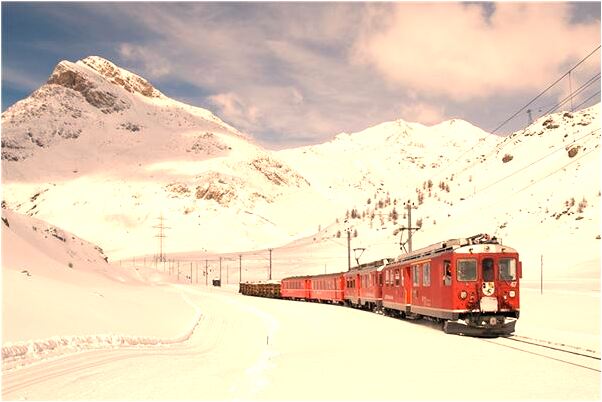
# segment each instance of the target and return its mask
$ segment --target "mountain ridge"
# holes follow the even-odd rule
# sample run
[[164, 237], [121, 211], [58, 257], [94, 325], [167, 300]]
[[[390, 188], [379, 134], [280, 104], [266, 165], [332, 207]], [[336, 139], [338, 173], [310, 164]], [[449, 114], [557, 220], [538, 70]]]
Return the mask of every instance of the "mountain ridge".
[[[509, 136], [500, 138], [457, 118], [430, 126], [398, 120], [385, 122], [355, 133], [340, 133], [326, 143], [270, 152], [247, 140], [244, 134], [211, 118], [211, 112], [162, 97], [148, 97], [119, 86], [82, 62], [76, 66], [96, 86], [82, 85], [80, 90], [117, 93], [117, 98], [92, 95], [93, 103], [100, 98], [101, 108], [92, 105], [81, 92], [55, 84], [47, 84], [23, 102], [44, 110], [15, 118], [15, 110], [2, 115], [3, 132], [8, 119], [8, 136], [2, 138], [4, 196], [8, 206], [16, 211], [41, 218], [102, 246], [112, 258], [144, 254], [156, 248], [156, 227], [160, 214], [168, 220], [167, 252], [227, 252], [268, 248], [301, 240], [313, 247], [339, 246], [336, 239], [348, 230], [359, 235], [353, 242], [366, 247], [365, 258], [396, 254], [400, 225], [407, 225], [403, 203], [408, 202], [416, 207], [411, 224], [423, 227], [416, 235], [416, 244], [490, 231], [531, 254], [536, 253], [530, 232], [541, 225], [547, 234], [536, 246], [545, 249], [545, 239], [559, 250], [563, 240], [558, 233], [565, 226], [571, 228], [570, 239], [582, 239], [574, 249], [599, 261], [589, 250], [599, 234], [593, 213], [599, 206], [599, 174], [595, 159], [599, 152], [599, 105], [581, 111], [554, 113]], [[111, 65], [94, 59], [109, 78], [118, 75]], [[5, 152], [33, 153], [25, 158], [4, 158]], [[129, 102], [129, 107], [115, 111], [103, 99], [118, 105]], [[40, 135], [40, 126], [59, 133]], [[80, 128], [78, 136], [60, 135]], [[69, 85], [78, 87], [77, 80], [65, 78]], [[29, 148], [19, 148], [19, 140], [24, 142]], [[567, 258], [557, 255], [557, 265]], [[325, 262], [315, 265], [322, 271]]]

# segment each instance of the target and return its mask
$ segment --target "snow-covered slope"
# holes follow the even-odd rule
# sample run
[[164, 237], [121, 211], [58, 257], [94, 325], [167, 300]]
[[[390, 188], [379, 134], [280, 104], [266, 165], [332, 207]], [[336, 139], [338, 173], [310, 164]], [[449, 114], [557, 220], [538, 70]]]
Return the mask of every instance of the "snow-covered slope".
[[[185, 328], [189, 329], [194, 311], [179, 295], [162, 286], [148, 286], [164, 281], [166, 276], [158, 272], [142, 275], [137, 270], [126, 270], [108, 263], [101, 249], [60, 228], [30, 217], [2, 208], [1, 236], [2, 240], [2, 324], [3, 359], [47, 352], [63, 347], [71, 348], [94, 347], [89, 343], [100, 342], [100, 338], [86, 339], [87, 336], [106, 335], [105, 343], [114, 340], [111, 336], [126, 336], [125, 342], [138, 336], [168, 339], [177, 338]], [[46, 340], [36, 344], [25, 344], [13, 345], [12, 341], [28, 341]], [[68, 338], [54, 338], [49, 343], [48, 338], [56, 336]]]
[[[408, 227], [405, 203], [409, 200], [412, 205], [412, 226], [422, 228], [414, 234], [413, 248], [427, 245], [439, 240], [462, 237], [475, 233], [490, 232], [520, 251], [526, 262], [524, 271], [527, 278], [539, 278], [542, 255], [548, 275], [594, 279], [599, 289], [600, 239], [600, 105], [573, 113], [562, 112], [541, 118], [530, 126], [505, 138], [488, 135], [464, 122], [449, 121], [430, 128], [399, 122], [385, 123], [359, 133], [340, 135], [330, 143], [282, 151], [278, 154], [314, 184], [322, 179], [322, 189], [347, 202], [341, 202], [342, 210], [336, 222], [322, 224], [322, 231], [314, 237], [323, 239], [324, 248], [332, 248], [330, 241], [344, 236], [348, 227], [354, 234], [352, 247], [366, 248], [362, 261], [398, 254], [400, 235], [406, 242], [408, 233], [398, 231], [401, 226]], [[327, 175], [321, 174], [321, 168], [327, 165], [331, 167]], [[324, 264], [317, 261], [316, 270]]]
[[[168, 98], [143, 79], [99, 57], [89, 57], [75, 63], [64, 61], [58, 64], [47, 83], [27, 98], [17, 103], [2, 114], [2, 158], [4, 199], [11, 208], [61, 226], [104, 247], [110, 257], [135, 254], [158, 248], [156, 227], [162, 214], [169, 229], [165, 243], [168, 251], [200, 248], [251, 247], [266, 241], [286, 241], [301, 223], [286, 224], [286, 215], [272, 206], [296, 193], [311, 194], [307, 181], [272, 154], [253, 143], [248, 137], [223, 122], [209, 111], [187, 105]], [[215, 231], [228, 226], [230, 235], [227, 239], [214, 236]]]
[[408, 190], [413, 190], [416, 184], [441, 173], [462, 154], [467, 145], [473, 145], [475, 156], [482, 150], [488, 150], [501, 139], [489, 134], [465, 121], [459, 120], [451, 120], [429, 127], [416, 123], [409, 123], [401, 120], [386, 122], [354, 134], [340, 133], [332, 141], [322, 144], [279, 151], [278, 155], [299, 171], [326, 196], [341, 201], [347, 199], [366, 199], [376, 193], [408, 196]]

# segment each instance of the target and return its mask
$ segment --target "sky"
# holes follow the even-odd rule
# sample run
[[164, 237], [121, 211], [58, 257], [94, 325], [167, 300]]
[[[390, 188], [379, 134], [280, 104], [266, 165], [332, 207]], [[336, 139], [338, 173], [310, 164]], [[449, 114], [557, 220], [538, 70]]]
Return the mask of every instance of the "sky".
[[[380, 123], [398, 119], [430, 125], [453, 118], [461, 118], [490, 132], [600, 45], [600, 2], [564, 3], [524, 2], [520, 3], [356, 2], [243, 3], [81, 2], [2, 2], [2, 111], [43, 85], [59, 60], [75, 61], [96, 54], [144, 77], [167, 96], [209, 110], [269, 148], [279, 149], [325, 142], [341, 132], [356, 132]], [[573, 101], [573, 107], [592, 97], [583, 107], [600, 101], [600, 49], [530, 107], [534, 119], [593, 79]], [[524, 127], [529, 121], [525, 110], [495, 133], [505, 134]]]

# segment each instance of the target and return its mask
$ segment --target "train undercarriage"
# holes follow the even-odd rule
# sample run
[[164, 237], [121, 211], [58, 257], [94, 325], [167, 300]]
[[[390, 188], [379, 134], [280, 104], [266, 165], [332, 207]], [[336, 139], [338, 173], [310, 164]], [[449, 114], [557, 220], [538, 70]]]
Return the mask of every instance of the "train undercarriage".
[[455, 334], [479, 337], [493, 337], [509, 335], [514, 332], [517, 318], [513, 317], [507, 317], [502, 315], [488, 314], [477, 314], [454, 320], [448, 320], [444, 322], [443, 327], [444, 332], [450, 334]]

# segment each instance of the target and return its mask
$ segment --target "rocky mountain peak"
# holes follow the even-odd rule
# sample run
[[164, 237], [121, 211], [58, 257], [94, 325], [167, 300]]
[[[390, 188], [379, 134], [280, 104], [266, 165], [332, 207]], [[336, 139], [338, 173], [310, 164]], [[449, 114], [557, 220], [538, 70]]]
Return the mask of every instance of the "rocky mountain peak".
[[67, 61], [61, 61], [55, 68], [46, 84], [53, 84], [68, 88], [80, 93], [88, 103], [99, 109], [104, 113], [110, 113], [120, 111], [129, 107], [129, 104], [123, 100], [119, 99], [118, 95], [105, 89], [101, 89], [98, 80], [88, 74], [77, 65]]
[[111, 62], [99, 56], [89, 56], [77, 62], [77, 64], [84, 65], [92, 69], [100, 74], [105, 78], [112, 83], [120, 86], [131, 93], [138, 93], [144, 96], [154, 98], [165, 97], [162, 93], [153, 87], [148, 81], [141, 77], [117, 66]]

